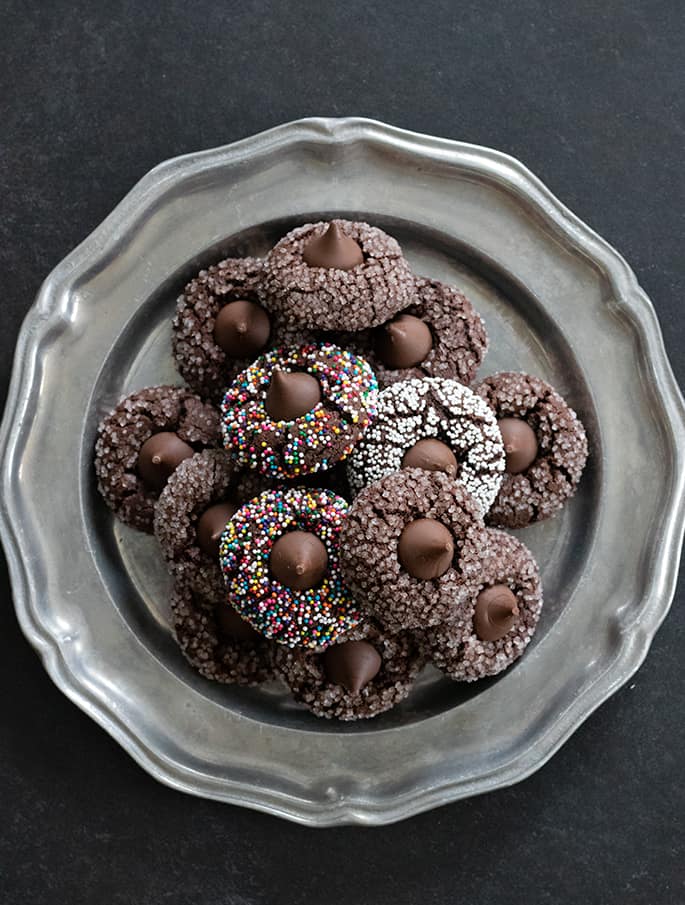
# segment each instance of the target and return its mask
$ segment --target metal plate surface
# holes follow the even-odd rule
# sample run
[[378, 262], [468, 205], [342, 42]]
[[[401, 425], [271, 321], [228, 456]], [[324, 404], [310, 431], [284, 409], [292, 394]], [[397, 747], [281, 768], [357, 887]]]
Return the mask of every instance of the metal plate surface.
[[[313, 119], [294, 122], [228, 146], [167, 161], [146, 175], [95, 232], [49, 275], [21, 330], [2, 432], [2, 530], [20, 623], [57, 685], [110, 733], [157, 779], [191, 793], [257, 808], [312, 825], [391, 822], [449, 801], [514, 783], [541, 766], [585, 718], [637, 670], [672, 599], [683, 529], [685, 426], [683, 402], [668, 364], [653, 308], [623, 258], [565, 208], [520, 162], [490, 149], [414, 134], [364, 119]], [[407, 702], [374, 721], [345, 725], [316, 719], [295, 705], [278, 685], [255, 689], [213, 686], [189, 670], [170, 637], [167, 604], [169, 583], [154, 540], [116, 524], [98, 498], [91, 464], [96, 423], [121, 395], [149, 384], [179, 382], [170, 357], [170, 320], [176, 296], [193, 271], [225, 255], [262, 254], [292, 225], [332, 215], [369, 220], [398, 238], [416, 272], [459, 284], [483, 315], [492, 341], [481, 375], [504, 369], [525, 370], [551, 381], [578, 411], [589, 433], [591, 455], [579, 492], [560, 517], [519, 533], [541, 564], [546, 602], [538, 633], [523, 659], [499, 678], [464, 687], [426, 669]]]

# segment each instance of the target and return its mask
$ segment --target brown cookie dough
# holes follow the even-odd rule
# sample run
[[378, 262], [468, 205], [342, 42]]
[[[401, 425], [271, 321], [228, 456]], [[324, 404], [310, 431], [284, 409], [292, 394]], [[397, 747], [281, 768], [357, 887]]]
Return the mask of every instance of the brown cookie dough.
[[363, 261], [349, 268], [311, 266], [305, 261], [308, 243], [316, 241], [328, 231], [330, 224], [325, 222], [304, 225], [292, 231], [279, 241], [266, 258], [264, 279], [259, 290], [264, 306], [291, 324], [314, 330], [359, 330], [382, 323], [412, 303], [414, 294], [414, 278], [397, 242], [381, 230], [362, 222], [336, 220], [331, 222], [348, 238], [353, 239], [361, 248]]
[[171, 477], [155, 505], [154, 530], [171, 574], [210, 603], [227, 599], [219, 561], [218, 546], [215, 556], [203, 549], [198, 534], [200, 519], [207, 510], [222, 503], [231, 502], [237, 508], [266, 489], [267, 483], [260, 475], [252, 472], [240, 472], [224, 450], [206, 450], [182, 462]]
[[537, 565], [531, 553], [520, 541], [502, 531], [488, 529], [489, 553], [485, 561], [479, 586], [471, 598], [454, 609], [451, 623], [424, 630], [418, 637], [425, 654], [433, 664], [455, 680], [470, 681], [499, 673], [520, 657], [534, 634], [542, 608], [542, 588]]
[[[483, 558], [487, 551], [487, 538], [478, 503], [463, 487], [443, 473], [411, 468], [391, 474], [368, 486], [356, 497], [343, 524], [340, 541], [341, 568], [346, 582], [385, 628], [390, 631], [434, 625], [450, 620], [456, 607], [471, 598], [480, 580]], [[401, 560], [400, 542], [408, 526], [422, 520], [430, 520], [451, 535], [452, 548], [446, 570], [432, 578], [424, 579], [411, 574]]]
[[[417, 644], [408, 631], [390, 635], [368, 620], [342, 637], [323, 653], [279, 647], [275, 654], [275, 669], [278, 675], [287, 684], [296, 700], [303, 704], [318, 717], [335, 718], [346, 721], [373, 717], [392, 708], [409, 694], [414, 681], [423, 664], [423, 659]], [[361, 647], [366, 649], [359, 650], [359, 642], [367, 642]]]
[[273, 678], [273, 643], [261, 636], [242, 620], [226, 601], [220, 604], [209, 601], [196, 593], [182, 581], [176, 581], [172, 593], [171, 602], [174, 636], [184, 656], [191, 666], [207, 679], [226, 684], [256, 685]]
[[144, 483], [138, 471], [138, 457], [145, 443], [154, 435], [169, 432], [177, 435], [180, 440], [191, 447], [190, 453], [219, 445], [219, 412], [183, 387], [159, 386], [142, 389], [128, 396], [100, 423], [95, 448], [95, 469], [98, 481], [98, 488], [105, 501], [119, 519], [130, 526], [149, 533], [153, 530], [154, 505], [160, 493]]
[[[174, 358], [180, 374], [192, 389], [203, 397], [218, 401], [238, 373], [248, 366], [262, 350], [281, 346], [300, 345], [313, 340], [310, 332], [287, 324], [281, 319], [268, 314], [261, 305], [257, 291], [263, 276], [263, 261], [255, 258], [228, 258], [200, 272], [187, 286], [178, 300], [172, 327], [172, 346]], [[262, 322], [252, 330], [250, 323], [246, 323], [245, 354], [228, 354], [217, 341], [215, 330], [220, 313], [229, 305], [237, 300], [260, 306], [255, 313], [261, 312]]]
[[587, 459], [588, 449], [585, 431], [577, 415], [547, 382], [523, 373], [501, 372], [485, 379], [474, 389], [490, 406], [498, 419], [521, 419], [531, 427], [537, 440], [537, 454], [531, 464], [523, 471], [517, 474], [505, 473], [499, 493], [487, 517], [488, 524], [499, 527], [519, 528], [555, 515], [575, 492]]

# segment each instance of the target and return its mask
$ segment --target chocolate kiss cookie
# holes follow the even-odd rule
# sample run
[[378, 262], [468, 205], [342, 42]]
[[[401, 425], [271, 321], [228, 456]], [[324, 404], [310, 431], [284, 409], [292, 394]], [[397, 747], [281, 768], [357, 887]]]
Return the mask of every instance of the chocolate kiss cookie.
[[128, 396], [100, 423], [95, 448], [95, 467], [99, 490], [107, 504], [121, 521], [137, 529], [152, 533], [154, 506], [161, 489], [181, 462], [198, 451], [219, 445], [219, 420], [217, 411], [184, 388], [168, 386], [145, 388]]
[[226, 596], [219, 560], [219, 541], [228, 519], [246, 502], [265, 490], [265, 479], [253, 472], [240, 472], [223, 450], [206, 450], [183, 462], [169, 480], [155, 505], [154, 530], [171, 574], [209, 602], [224, 601]]
[[356, 626], [360, 618], [355, 602], [340, 573], [338, 545], [340, 530], [347, 511], [347, 503], [328, 491], [296, 489], [268, 491], [244, 505], [229, 522], [222, 537], [220, 552], [228, 599], [244, 618], [259, 632], [286, 646], [324, 648], [341, 634]]
[[375, 413], [377, 386], [375, 376], [364, 360], [331, 344], [321, 344], [268, 352], [238, 376], [226, 394], [221, 407], [224, 443], [239, 464], [255, 469], [272, 478], [292, 478], [331, 468], [346, 456], [361, 437]]
[[504, 476], [500, 490], [487, 517], [488, 524], [516, 529], [553, 516], [575, 492], [587, 459], [588, 449], [585, 431], [577, 415], [547, 382], [527, 374], [504, 372], [487, 378], [474, 389], [489, 405], [500, 423], [507, 448], [507, 472]]
[[381, 388], [408, 378], [437, 377], [453, 379], [470, 386], [487, 351], [488, 339], [483, 321], [470, 302], [457, 288], [434, 280], [416, 278], [413, 302], [388, 322], [352, 340], [352, 346], [368, 359], [376, 374]]
[[305, 225], [293, 230], [277, 243], [265, 260], [264, 277], [259, 289], [262, 302], [268, 310], [290, 324], [313, 330], [359, 330], [382, 323], [413, 302], [414, 278], [397, 242], [381, 230], [361, 222], [335, 220]]
[[456, 680], [471, 681], [499, 673], [520, 657], [534, 634], [542, 607], [542, 589], [537, 565], [530, 551], [518, 540], [502, 531], [491, 529], [487, 530], [489, 551], [484, 563], [479, 586], [471, 597], [454, 609], [450, 623], [426, 630], [418, 636], [425, 653], [434, 665]]
[[184, 656], [191, 666], [207, 679], [227, 684], [256, 685], [273, 678], [273, 644], [255, 631], [224, 601], [218, 603], [210, 601], [191, 589], [185, 582], [177, 580], [174, 585], [171, 597], [171, 607], [174, 636]]
[[348, 478], [353, 493], [386, 475], [408, 466], [429, 466], [433, 470], [442, 470], [465, 487], [478, 503], [483, 513], [487, 512], [499, 489], [502, 479], [505, 457], [501, 436], [491, 410], [478, 396], [457, 381], [440, 378], [427, 378], [398, 382], [380, 392], [376, 417], [348, 460]]
[[392, 708], [408, 695], [423, 662], [418, 646], [409, 632], [390, 635], [368, 620], [362, 625], [340, 637], [324, 653], [279, 647], [275, 655], [275, 669], [278, 675], [287, 684], [296, 700], [304, 705], [318, 717], [333, 718], [348, 721], [373, 717]]
[[259, 300], [257, 289], [263, 277], [263, 261], [253, 258], [228, 258], [200, 272], [187, 286], [178, 300], [172, 328], [172, 349], [177, 368], [190, 387], [204, 397], [218, 401], [235, 377], [266, 349], [290, 345], [301, 345], [312, 340], [311, 332], [286, 325], [280, 318], [268, 313]]
[[[407, 468], [391, 474], [368, 486], [356, 497], [343, 524], [340, 540], [341, 569], [347, 584], [385, 628], [390, 632], [438, 624], [449, 620], [457, 608], [475, 595], [481, 578], [482, 560], [487, 551], [487, 537], [477, 502], [463, 487], [443, 473]], [[442, 529], [435, 544], [434, 531], [417, 539], [415, 550], [400, 554], [400, 544], [407, 527], [421, 520], [430, 520]], [[447, 538], [454, 552], [449, 563], [442, 562]], [[421, 566], [440, 566], [426, 571], [412, 566], [412, 562]], [[425, 573], [436, 577], [419, 577]]]

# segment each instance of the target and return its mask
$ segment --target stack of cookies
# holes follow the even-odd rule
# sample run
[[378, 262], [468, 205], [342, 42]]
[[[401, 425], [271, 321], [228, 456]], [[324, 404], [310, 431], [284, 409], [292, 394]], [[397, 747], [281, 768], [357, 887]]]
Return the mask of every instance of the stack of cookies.
[[188, 662], [209, 680], [253, 685], [276, 678], [285, 682], [296, 699], [318, 716], [348, 720], [375, 716], [405, 698], [421, 668], [429, 661], [455, 681], [471, 681], [499, 673], [521, 655], [535, 631], [543, 602], [539, 571], [531, 552], [508, 531], [555, 515], [576, 490], [587, 456], [586, 434], [577, 416], [546, 381], [522, 373], [499, 373], [472, 385], [489, 343], [484, 324], [468, 299], [455, 287], [414, 275], [396, 240], [364, 222], [335, 220], [305, 225], [288, 233], [264, 258], [227, 259], [197, 274], [180, 297], [173, 323], [173, 356], [186, 387], [152, 386], [126, 397], [100, 424], [94, 457], [100, 492], [117, 517], [132, 527], [155, 534], [174, 582], [170, 600], [175, 637]]

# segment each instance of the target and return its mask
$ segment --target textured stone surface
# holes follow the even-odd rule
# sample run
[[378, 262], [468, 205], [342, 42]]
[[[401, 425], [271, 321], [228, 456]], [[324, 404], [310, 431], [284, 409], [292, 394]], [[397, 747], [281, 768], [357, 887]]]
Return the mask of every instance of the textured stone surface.
[[[342, 5], [313, 2], [221, 4], [209, 0], [161, 5], [75, 0], [30, 5], [7, 0], [0, 37], [0, 71], [6, 87], [0, 177], [4, 191], [0, 254], [5, 275], [0, 390], [4, 396], [19, 324], [46, 273], [95, 227], [146, 170], [168, 156], [237, 139], [298, 116], [357, 112], [408, 128], [498, 147], [523, 159], [569, 206], [626, 254], [657, 308], [676, 376], [684, 381], [682, 205], [673, 192], [682, 178], [682, 7], [679, 0], [506, 1], [486, 9], [481, 3], [402, 2], [385, 7], [354, 0]], [[685, 713], [685, 583], [639, 674], [585, 723], [543, 770], [517, 786], [439, 809], [386, 828], [314, 831], [259, 814], [185, 796], [153, 782], [93, 721], [56, 690], [17, 626], [4, 567], [0, 627], [5, 646], [0, 670], [6, 689], [0, 738], [0, 859], [3, 895], [8, 903], [216, 905], [309, 905], [325, 893], [337, 905], [442, 905], [446, 902], [563, 905], [682, 905]], [[284, 864], [297, 883], [284, 884]]]

